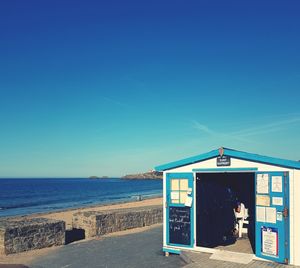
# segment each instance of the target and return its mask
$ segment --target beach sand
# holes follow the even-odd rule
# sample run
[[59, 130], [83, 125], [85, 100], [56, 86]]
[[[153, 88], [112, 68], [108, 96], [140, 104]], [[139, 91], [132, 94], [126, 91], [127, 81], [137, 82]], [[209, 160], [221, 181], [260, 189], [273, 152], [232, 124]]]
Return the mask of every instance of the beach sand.
[[[122, 209], [143, 207], [159, 205], [162, 205], [163, 199], [161, 198], [157, 198], [147, 199], [140, 201], [127, 202], [115, 204], [94, 206], [76, 209], [71, 209], [63, 211], [58, 212], [54, 212], [35, 214], [27, 216], [18, 217], [15, 219], [34, 218], [41, 217], [51, 219], [62, 220], [66, 222], [66, 228], [71, 230], [72, 226], [72, 218], [73, 214], [77, 212], [92, 211], [104, 211], [116, 209]], [[46, 254], [53, 251], [57, 250], [64, 246], [57, 246], [59, 247], [54, 247], [35, 250], [30, 251], [16, 254], [12, 254], [7, 256], [0, 254], [0, 264], [22, 264], [29, 265], [34, 259], [38, 257]], [[145, 227], [132, 229], [124, 231], [109, 234], [106, 236], [112, 236], [125, 235], [131, 233], [142, 232], [158, 225], [154, 225]], [[76, 241], [75, 243], [79, 243], [86, 240]], [[102, 239], [101, 238], [94, 238], [89, 239]]]
[[76, 209], [71, 209], [63, 211], [57, 212], [43, 213], [26, 216], [26, 218], [34, 218], [41, 217], [45, 218], [58, 220], [62, 220], [66, 222], [66, 229], [71, 229], [72, 227], [72, 218], [73, 214], [77, 212], [92, 211], [104, 211], [116, 209], [123, 209], [139, 207], [145, 207], [149, 206], [162, 205], [162, 197], [158, 197], [160, 198], [155, 198], [147, 199], [140, 201], [136, 201], [120, 203], [116, 204], [102, 205], [82, 208]]

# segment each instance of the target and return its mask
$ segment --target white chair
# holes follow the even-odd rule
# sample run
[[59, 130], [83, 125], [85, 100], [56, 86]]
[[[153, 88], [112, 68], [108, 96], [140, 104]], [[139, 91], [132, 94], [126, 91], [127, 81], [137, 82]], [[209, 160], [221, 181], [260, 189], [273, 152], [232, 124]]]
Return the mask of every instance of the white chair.
[[248, 233], [248, 228], [244, 228], [244, 225], [248, 225], [249, 223], [249, 221], [245, 219], [247, 219], [249, 215], [248, 214], [248, 209], [243, 206], [245, 205], [241, 204], [241, 211], [242, 212], [236, 213], [236, 217], [242, 219], [238, 220], [237, 228], [238, 230], [238, 234], [239, 238], [241, 238], [243, 233]]

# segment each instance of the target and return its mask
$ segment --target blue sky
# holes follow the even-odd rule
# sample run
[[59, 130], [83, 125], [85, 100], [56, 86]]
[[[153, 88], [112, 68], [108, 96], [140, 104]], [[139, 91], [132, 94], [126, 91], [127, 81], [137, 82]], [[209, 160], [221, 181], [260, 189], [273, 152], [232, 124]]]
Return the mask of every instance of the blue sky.
[[223, 146], [239, 150], [295, 160], [300, 160], [300, 110], [299, 106], [300, 88], [300, 2], [295, 0], [281, 1], [125, 1], [11, 1], [0, 2], [0, 177], [84, 177], [92, 175], [118, 176], [129, 173], [146, 171], [157, 165], [202, 153]]

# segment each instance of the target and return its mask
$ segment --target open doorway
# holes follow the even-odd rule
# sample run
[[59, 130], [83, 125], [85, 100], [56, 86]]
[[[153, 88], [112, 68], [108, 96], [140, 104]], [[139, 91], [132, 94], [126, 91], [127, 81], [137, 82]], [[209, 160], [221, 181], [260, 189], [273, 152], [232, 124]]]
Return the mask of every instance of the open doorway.
[[[217, 248], [221, 248], [225, 250], [254, 254], [255, 252], [255, 202], [254, 185], [255, 173], [251, 172], [245, 172], [243, 173], [197, 173], [196, 188], [196, 245], [202, 247]], [[243, 225], [242, 236], [239, 238], [235, 230], [239, 226], [234, 209], [239, 202], [243, 203], [246, 210], [247, 215]]]

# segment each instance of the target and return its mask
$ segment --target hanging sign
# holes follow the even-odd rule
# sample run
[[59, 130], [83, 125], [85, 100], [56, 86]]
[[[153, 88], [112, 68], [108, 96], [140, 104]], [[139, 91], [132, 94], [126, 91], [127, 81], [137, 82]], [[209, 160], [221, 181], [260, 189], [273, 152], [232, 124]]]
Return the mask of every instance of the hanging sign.
[[274, 256], [278, 256], [278, 229], [276, 228], [271, 228], [262, 226], [261, 228], [262, 246], [261, 244], [262, 253], [268, 255]]
[[217, 166], [230, 166], [231, 164], [231, 160], [229, 156], [222, 155], [222, 156], [217, 157]]

